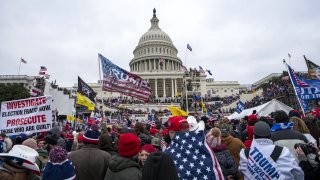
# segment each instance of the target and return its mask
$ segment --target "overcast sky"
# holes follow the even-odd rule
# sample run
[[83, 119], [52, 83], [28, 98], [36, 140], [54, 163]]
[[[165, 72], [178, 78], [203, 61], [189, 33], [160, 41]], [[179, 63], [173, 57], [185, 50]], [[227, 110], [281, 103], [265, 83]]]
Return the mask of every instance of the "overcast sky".
[[22, 57], [29, 63], [21, 65], [21, 74], [37, 75], [39, 70], [40, 66], [46, 66], [51, 76], [50, 80], [56, 79], [59, 86], [69, 87], [76, 83], [78, 75], [87, 82], [95, 82], [99, 79], [98, 66], [98, 53], [102, 54], [124, 69], [129, 70], [129, 63], [133, 56], [133, 51], [142, 35], [149, 29], [153, 8], [156, 8], [160, 28], [169, 35], [179, 52], [178, 56], [184, 62], [186, 54], [186, 44], [189, 43], [193, 47], [193, 52], [187, 54], [187, 67], [198, 67], [198, 65], [211, 70], [216, 81], [237, 81], [242, 84], [251, 84], [272, 73], [281, 73], [285, 68], [282, 63], [282, 59], [288, 59], [288, 53], [292, 55], [291, 64], [295, 70], [307, 70], [302, 55], [304, 54], [315, 63], [320, 64], [320, 1], [314, 0], [303, 1], [299, 0], [207, 0], [102, 0], [98, 1], [66, 0], [1, 0], [0, 5], [0, 74], [12, 75], [18, 73], [20, 57]]

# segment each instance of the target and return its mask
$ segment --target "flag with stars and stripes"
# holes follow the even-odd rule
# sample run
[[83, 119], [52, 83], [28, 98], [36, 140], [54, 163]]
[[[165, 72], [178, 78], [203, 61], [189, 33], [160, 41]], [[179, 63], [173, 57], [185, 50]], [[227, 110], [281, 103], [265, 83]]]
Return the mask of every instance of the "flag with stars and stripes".
[[219, 180], [224, 178], [219, 164], [212, 150], [205, 140], [205, 135], [203, 130], [196, 132], [185, 132], [177, 133], [173, 140], [171, 142], [169, 146], [164, 152], [171, 156], [175, 164], [178, 173], [179, 179], [184, 180]]

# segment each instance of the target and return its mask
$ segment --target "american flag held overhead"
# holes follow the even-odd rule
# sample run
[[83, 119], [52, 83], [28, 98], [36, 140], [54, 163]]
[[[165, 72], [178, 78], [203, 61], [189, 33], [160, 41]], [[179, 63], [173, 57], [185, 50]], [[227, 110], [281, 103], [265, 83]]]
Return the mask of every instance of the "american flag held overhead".
[[99, 57], [101, 61], [101, 63], [103, 74], [103, 90], [113, 92], [119, 92], [126, 95], [130, 96], [135, 97], [144, 101], [148, 101], [150, 97], [151, 93], [151, 88], [148, 82], [137, 75], [131, 73], [121, 68], [114, 64], [109, 60], [100, 54], [99, 53]]

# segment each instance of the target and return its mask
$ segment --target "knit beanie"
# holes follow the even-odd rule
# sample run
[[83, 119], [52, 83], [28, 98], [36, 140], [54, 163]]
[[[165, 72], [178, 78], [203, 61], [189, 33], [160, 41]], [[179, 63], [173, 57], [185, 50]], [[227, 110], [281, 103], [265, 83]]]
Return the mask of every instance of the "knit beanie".
[[28, 146], [29, 147], [35, 150], [37, 149], [37, 144], [36, 140], [32, 138], [28, 138], [27, 140], [23, 141], [22, 145]]
[[206, 135], [206, 142], [213, 148], [217, 147], [217, 146], [221, 145], [221, 133], [220, 129], [216, 128], [212, 128]]
[[85, 134], [83, 136], [83, 142], [86, 143], [91, 144], [95, 144], [97, 145], [99, 141], [99, 139], [100, 133], [98, 131], [94, 131], [90, 129], [88, 130], [87, 130]]
[[168, 133], [168, 129], [164, 129], [163, 131], [162, 129], [162, 137], [163, 137]]
[[160, 131], [154, 128], [151, 128], [150, 131], [150, 135], [152, 136], [156, 136], [154, 135]]
[[123, 156], [124, 157], [130, 157], [134, 156], [138, 154], [140, 150], [140, 141], [138, 137], [132, 133], [125, 133], [120, 135], [120, 138], [118, 146], [118, 151], [119, 155]]
[[257, 122], [254, 126], [254, 132], [255, 138], [259, 137], [264, 138], [269, 138], [271, 135], [270, 126], [266, 123], [262, 121]]
[[45, 167], [44, 172], [43, 170], [43, 175], [42, 179], [50, 180], [63, 179], [75, 179], [76, 175], [75, 172], [75, 168], [70, 160], [67, 159], [67, 151], [59, 146], [56, 146], [50, 151], [49, 156], [49, 160]]
[[149, 153], [155, 152], [156, 150], [157, 149], [150, 144], [147, 144], [141, 147], [141, 151], [144, 150], [148, 152]]
[[177, 180], [179, 179], [177, 173], [175, 165], [173, 161], [170, 157], [170, 156], [166, 154], [163, 152], [156, 151], [156, 152], [150, 154], [147, 159], [144, 165], [142, 172], [142, 180]]
[[45, 142], [51, 145], [57, 145], [57, 137], [56, 136], [51, 134], [52, 135], [48, 135], [45, 139]]

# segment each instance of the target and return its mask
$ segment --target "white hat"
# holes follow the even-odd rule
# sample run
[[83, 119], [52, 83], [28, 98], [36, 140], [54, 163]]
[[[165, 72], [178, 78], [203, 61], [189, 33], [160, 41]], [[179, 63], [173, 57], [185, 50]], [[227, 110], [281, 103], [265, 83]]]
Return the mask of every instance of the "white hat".
[[197, 130], [199, 126], [198, 127], [198, 123], [195, 117], [193, 116], [188, 116], [187, 120], [189, 125], [189, 131], [193, 131]]
[[38, 175], [40, 175], [40, 170], [37, 164], [36, 163], [36, 157], [39, 156], [38, 152], [31, 148], [27, 146], [23, 145], [14, 145], [12, 149], [7, 153], [0, 153], [0, 157], [10, 160], [15, 163], [29, 170], [35, 174]]

